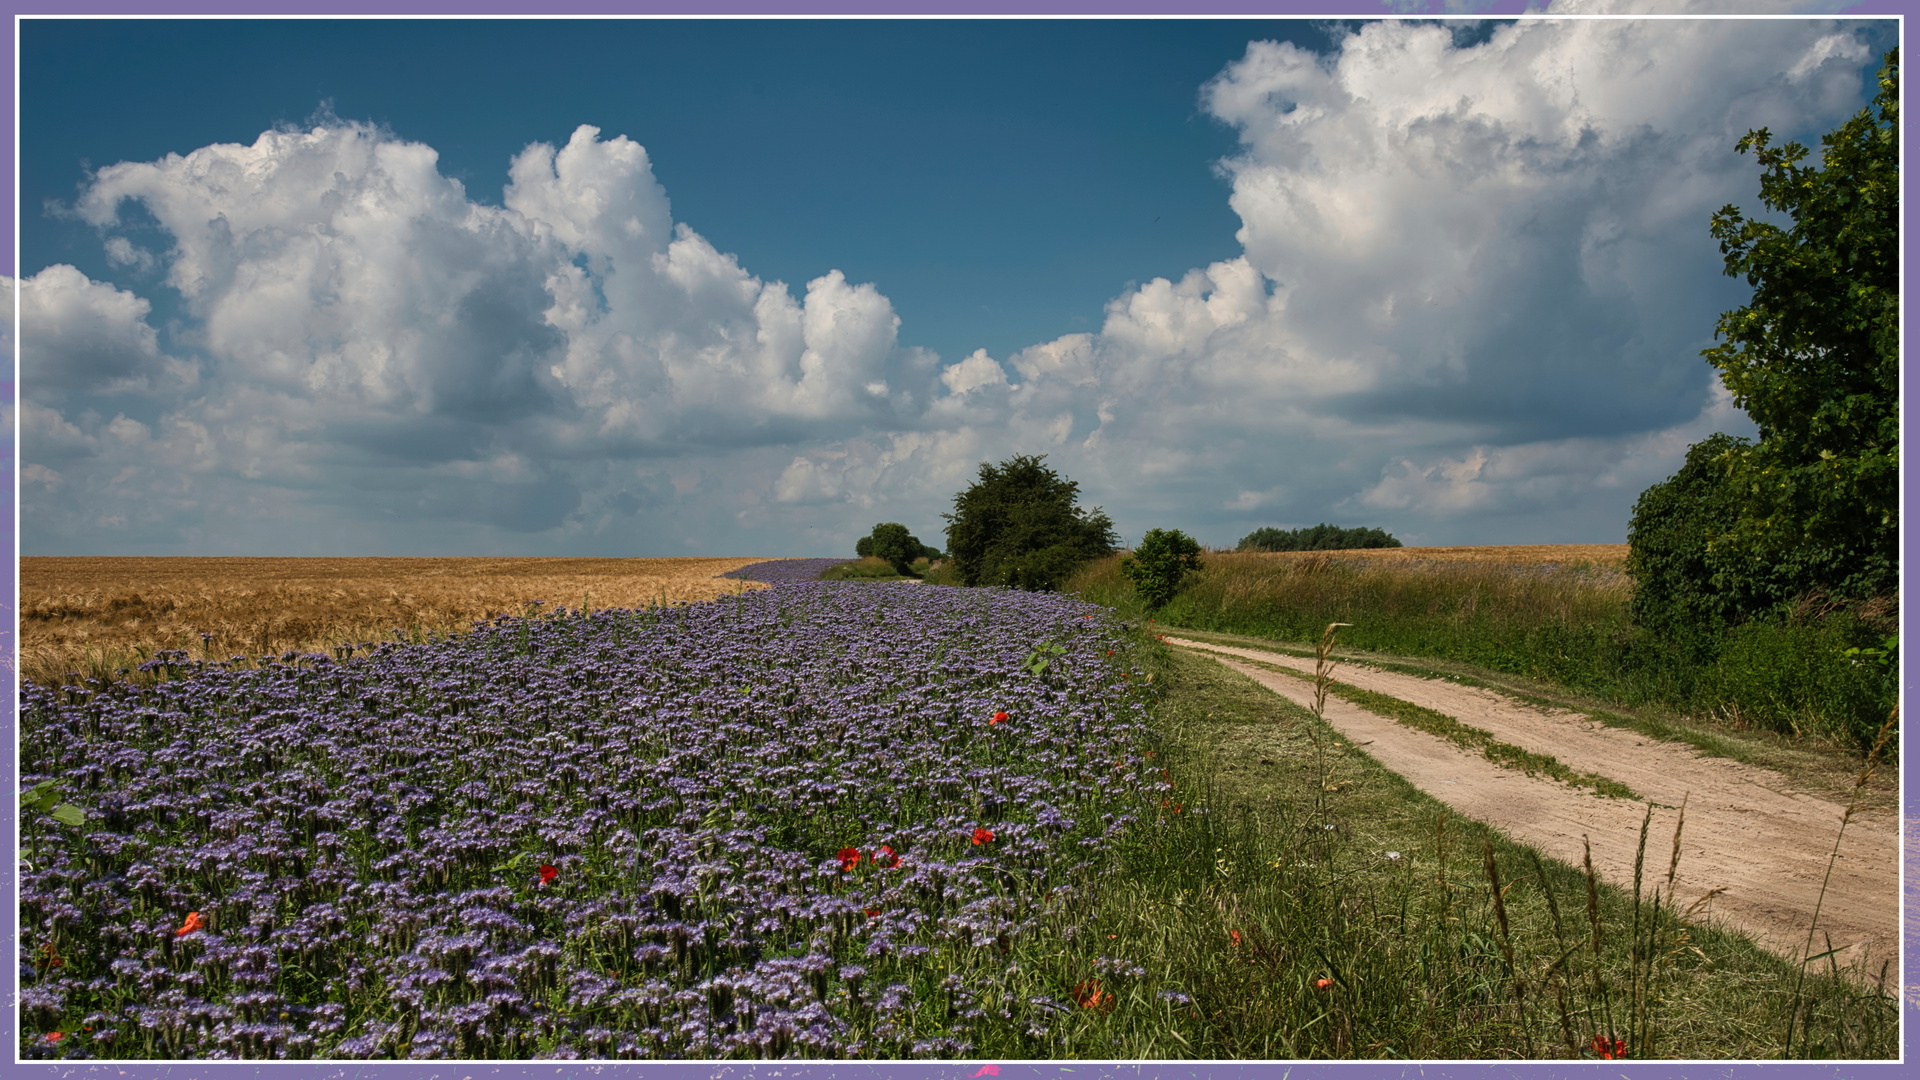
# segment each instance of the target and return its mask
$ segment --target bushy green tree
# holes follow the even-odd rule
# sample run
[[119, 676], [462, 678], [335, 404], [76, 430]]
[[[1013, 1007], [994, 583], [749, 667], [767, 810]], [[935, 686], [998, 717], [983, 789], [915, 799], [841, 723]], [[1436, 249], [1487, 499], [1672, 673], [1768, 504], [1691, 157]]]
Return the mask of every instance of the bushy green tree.
[[912, 562], [921, 557], [925, 546], [901, 524], [888, 522], [875, 525], [871, 535], [871, 554], [888, 562], [897, 574], [912, 576]]
[[1402, 542], [1382, 530], [1364, 527], [1344, 528], [1322, 523], [1313, 527], [1290, 530], [1266, 527], [1254, 531], [1241, 539], [1235, 550], [1247, 552], [1326, 551], [1402, 547]]
[[[1898, 50], [1886, 54], [1874, 103], [1824, 138], [1820, 167], [1799, 165], [1809, 151], [1795, 142], [1772, 149], [1767, 128], [1751, 131], [1735, 145], [1739, 152], [1753, 151], [1762, 169], [1760, 199], [1769, 209], [1790, 215], [1792, 229], [1747, 219], [1731, 204], [1713, 216], [1711, 233], [1720, 242], [1727, 276], [1743, 276], [1755, 291], [1749, 305], [1721, 315], [1715, 334], [1721, 343], [1703, 353], [1760, 431], [1756, 442], [1726, 449], [1723, 463], [1744, 500], [1737, 521], [1715, 543], [1718, 591], [1743, 595], [1747, 615], [1785, 604], [1812, 588], [1855, 599], [1892, 593], [1898, 585], [1898, 311], [1899, 305]], [[1769, 581], [1745, 580], [1749, 568], [1762, 568]]]
[[1675, 475], [1643, 492], [1637, 501], [1629, 527], [1628, 571], [1636, 583], [1628, 608], [1633, 622], [1668, 638], [1678, 639], [1699, 630], [1716, 632], [1738, 621], [1744, 605], [1716, 589], [1712, 542], [1732, 528], [1738, 518], [1742, 498], [1728, 474], [1727, 458], [1747, 446], [1747, 440], [1717, 433], [1689, 449], [1683, 466]]
[[874, 557], [874, 538], [869, 534], [858, 539], [856, 543], [856, 555], [860, 558]]
[[953, 512], [942, 516], [947, 522], [948, 555], [953, 570], [965, 585], [1004, 585], [1031, 590], [1053, 590], [1086, 561], [1112, 552], [1118, 539], [1110, 519], [1096, 507], [1090, 510], [1076, 506], [1079, 485], [1043, 465], [1045, 458], [1021, 455], [994, 465], [981, 463], [978, 481], [955, 497]]
[[1150, 609], [1157, 611], [1172, 599], [1186, 573], [1202, 569], [1200, 544], [1179, 530], [1152, 529], [1147, 532], [1142, 542], [1131, 555], [1123, 559], [1120, 566], [1121, 573], [1134, 583], [1136, 593]]
[[1749, 305], [1722, 315], [1715, 331], [1720, 343], [1702, 353], [1758, 428], [1757, 442], [1718, 435], [1691, 448], [1681, 473], [1642, 494], [1630, 528], [1635, 620], [1669, 637], [1781, 613], [1813, 592], [1851, 601], [1890, 595], [1898, 588], [1898, 50], [1887, 54], [1873, 105], [1824, 138], [1821, 167], [1802, 167], [1807, 149], [1795, 143], [1772, 149], [1768, 129], [1752, 130], [1735, 145], [1739, 153], [1753, 151], [1762, 169], [1761, 200], [1792, 218], [1792, 229], [1747, 219], [1731, 204], [1714, 214], [1710, 233], [1720, 241], [1727, 275], [1744, 276], [1755, 291]]

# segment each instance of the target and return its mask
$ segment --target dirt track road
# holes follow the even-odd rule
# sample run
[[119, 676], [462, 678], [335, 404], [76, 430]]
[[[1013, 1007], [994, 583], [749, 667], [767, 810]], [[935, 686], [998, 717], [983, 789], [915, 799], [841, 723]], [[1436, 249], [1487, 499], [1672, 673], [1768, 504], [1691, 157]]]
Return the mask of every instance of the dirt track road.
[[[1700, 917], [1747, 933], [1778, 954], [1793, 955], [1803, 947], [1845, 807], [1791, 789], [1784, 775], [1602, 725], [1578, 713], [1547, 711], [1486, 689], [1343, 664], [1333, 676], [1339, 681], [1441, 712], [1508, 743], [1625, 784], [1654, 805], [1646, 858], [1646, 882], [1664, 884], [1678, 807], [1687, 800], [1675, 891], [1682, 905], [1720, 888]], [[1595, 871], [1604, 879], [1631, 889], [1635, 851], [1646, 803], [1614, 799], [1493, 764], [1475, 753], [1329, 695], [1326, 721], [1373, 758], [1464, 816], [1495, 825], [1510, 836], [1577, 867], [1582, 859], [1582, 835], [1591, 838]], [[1869, 976], [1877, 973], [1882, 959], [1898, 956], [1899, 854], [1897, 824], [1886, 816], [1856, 814], [1847, 828], [1820, 911], [1813, 953], [1823, 952], [1828, 933], [1842, 968], [1865, 956]], [[1312, 707], [1312, 683], [1238, 661], [1243, 657], [1312, 674], [1313, 660], [1168, 636], [1167, 643], [1204, 652], [1292, 701]]]

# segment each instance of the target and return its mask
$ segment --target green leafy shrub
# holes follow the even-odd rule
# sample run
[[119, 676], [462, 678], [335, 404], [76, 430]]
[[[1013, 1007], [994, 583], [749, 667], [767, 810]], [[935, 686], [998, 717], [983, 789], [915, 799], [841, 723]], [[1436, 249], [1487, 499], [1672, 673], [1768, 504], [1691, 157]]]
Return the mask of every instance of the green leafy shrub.
[[875, 557], [887, 561], [892, 567], [895, 573], [904, 576], [913, 576], [912, 563], [921, 556], [924, 546], [903, 524], [888, 522], [875, 525], [871, 535], [871, 554]]
[[1147, 532], [1141, 544], [1131, 556], [1124, 557], [1120, 564], [1120, 572], [1134, 583], [1137, 595], [1145, 602], [1149, 610], [1156, 611], [1170, 601], [1178, 590], [1183, 578], [1188, 572], [1202, 570], [1199, 544], [1180, 530], [1151, 529]]
[[842, 563], [831, 567], [821, 573], [820, 580], [833, 581], [858, 580], [890, 580], [902, 576], [898, 574], [890, 563], [877, 557], [869, 556], [855, 561]]
[[1737, 521], [1741, 496], [1728, 475], [1727, 455], [1746, 446], [1748, 440], [1717, 434], [1689, 448], [1684, 465], [1674, 476], [1643, 491], [1635, 505], [1628, 532], [1630, 551], [1626, 569], [1635, 582], [1628, 612], [1637, 626], [1676, 642], [1705, 633], [1714, 635], [1736, 622], [1760, 600], [1750, 589], [1739, 590], [1733, 575], [1716, 575], [1713, 545]]
[[863, 559], [876, 558], [886, 561], [892, 567], [892, 573], [899, 576], [918, 576], [919, 564], [944, 557], [939, 550], [922, 542], [899, 523], [882, 523], [875, 526], [870, 534], [859, 539], [856, 544], [856, 555]]
[[1029, 590], [1053, 590], [1089, 560], [1112, 553], [1117, 540], [1111, 519], [1096, 507], [1090, 510], [1077, 506], [1078, 485], [1043, 465], [1045, 458], [1020, 455], [996, 465], [981, 464], [978, 481], [955, 497], [953, 513], [942, 515], [947, 522], [948, 554], [954, 571], [965, 585], [1002, 585]]

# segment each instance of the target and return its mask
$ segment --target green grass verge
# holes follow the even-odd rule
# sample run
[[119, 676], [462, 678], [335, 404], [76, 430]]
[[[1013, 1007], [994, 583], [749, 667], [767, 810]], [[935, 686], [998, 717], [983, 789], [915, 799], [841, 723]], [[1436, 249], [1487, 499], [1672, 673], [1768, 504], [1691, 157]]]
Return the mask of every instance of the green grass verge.
[[888, 562], [874, 557], [867, 557], [833, 566], [822, 572], [818, 579], [828, 581], [858, 581], [877, 582], [914, 580], [934, 584], [961, 584], [951, 572], [949, 562], [934, 566], [925, 557], [912, 564], [914, 575], [898, 575]]
[[[1114, 866], [1064, 901], [1091, 920], [1075, 941], [1033, 943], [1032, 961], [1079, 980], [1088, 1003], [1073, 1002], [1076, 1021], [1049, 1057], [1522, 1059], [1594, 1057], [1591, 1041], [1600, 1033], [1625, 1039], [1629, 1058], [1759, 1059], [1779, 1056], [1795, 1007], [1807, 1028], [1792, 1044], [1795, 1057], [1891, 1058], [1897, 1055], [1897, 1002], [1885, 989], [1817, 970], [1796, 993], [1793, 966], [1737, 935], [1682, 921], [1685, 904], [1664, 895], [1665, 838], [1648, 837], [1651, 864], [1642, 896], [1601, 884], [1592, 890], [1579, 869], [1547, 859], [1479, 824], [1447, 816], [1444, 806], [1365, 756], [1307, 711], [1206, 658], [1148, 640], [1137, 659], [1155, 674], [1160, 744], [1150, 765], [1166, 769], [1165, 808], [1129, 834]], [[991, 1056], [995, 1043], [984, 1039], [975, 1054]]]
[[874, 557], [867, 557], [829, 567], [820, 574], [820, 580], [831, 581], [888, 581], [909, 580], [909, 576], [897, 574], [890, 563]]

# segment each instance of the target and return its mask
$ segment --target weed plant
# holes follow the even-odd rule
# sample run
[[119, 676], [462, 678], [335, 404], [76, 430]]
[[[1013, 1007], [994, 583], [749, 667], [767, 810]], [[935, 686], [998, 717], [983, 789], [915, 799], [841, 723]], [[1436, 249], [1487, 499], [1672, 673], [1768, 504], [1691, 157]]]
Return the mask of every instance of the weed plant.
[[[1864, 754], [1871, 745], [1897, 691], [1892, 667], [1850, 659], [1845, 650], [1879, 646], [1890, 627], [1884, 616], [1806, 606], [1780, 621], [1746, 623], [1723, 634], [1676, 642], [1641, 632], [1627, 617], [1632, 582], [1619, 567], [1595, 563], [1533, 564], [1351, 559], [1325, 555], [1293, 556], [1216, 554], [1155, 617], [1163, 624], [1311, 644], [1330, 621], [1354, 624], [1341, 638], [1351, 648], [1398, 655], [1441, 658], [1548, 681], [1629, 707], [1650, 704], [1719, 715], [1735, 728], [1751, 727], [1848, 746]], [[1095, 602], [1145, 616], [1115, 558], [1091, 564], [1066, 587]]]

